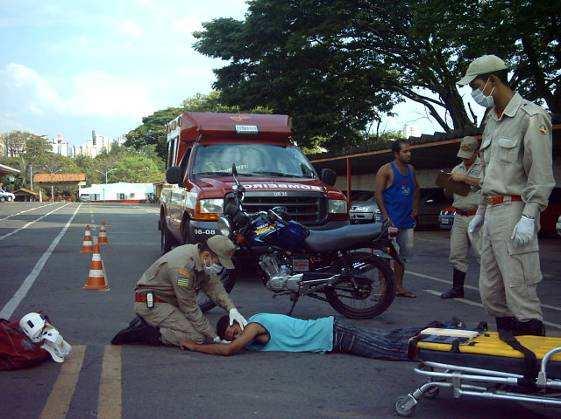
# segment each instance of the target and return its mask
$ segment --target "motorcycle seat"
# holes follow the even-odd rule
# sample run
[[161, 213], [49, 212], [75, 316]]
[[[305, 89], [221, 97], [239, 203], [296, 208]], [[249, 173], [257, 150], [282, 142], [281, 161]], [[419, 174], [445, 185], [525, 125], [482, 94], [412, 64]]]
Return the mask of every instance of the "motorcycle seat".
[[329, 230], [310, 230], [308, 236], [305, 240], [305, 243], [310, 250], [317, 253], [351, 249], [361, 245], [365, 246], [379, 238], [383, 231], [383, 223], [375, 223], [373, 224], [351, 225]]

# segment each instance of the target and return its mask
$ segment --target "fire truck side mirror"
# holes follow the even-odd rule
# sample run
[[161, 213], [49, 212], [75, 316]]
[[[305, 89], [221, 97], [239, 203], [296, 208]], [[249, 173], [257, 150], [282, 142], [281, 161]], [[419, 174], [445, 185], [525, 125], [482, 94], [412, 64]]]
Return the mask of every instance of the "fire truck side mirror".
[[337, 175], [336, 174], [333, 170], [328, 168], [324, 168], [321, 172], [320, 179], [322, 182], [330, 186], [334, 186], [336, 182]]
[[181, 170], [179, 166], [172, 166], [167, 169], [166, 174], [166, 182], [170, 184], [180, 184], [181, 180]]

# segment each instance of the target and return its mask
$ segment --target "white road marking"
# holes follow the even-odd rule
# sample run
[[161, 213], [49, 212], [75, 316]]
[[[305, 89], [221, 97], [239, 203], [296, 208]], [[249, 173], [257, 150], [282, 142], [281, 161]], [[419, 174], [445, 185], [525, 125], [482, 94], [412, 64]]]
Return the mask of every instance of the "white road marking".
[[51, 205], [55, 204], [53, 203], [48, 203], [48, 204], [37, 207], [35, 207], [25, 210], [19, 212], [14, 214], [12, 214], [0, 219], [0, 221], [3, 221], [10, 218], [27, 212], [45, 207]]
[[17, 308], [32, 286], [41, 272], [50, 256], [68, 229], [81, 206], [80, 203], [71, 217], [37, 262], [32, 270], [12, 297], [6, 304], [0, 312], [0, 318], [9, 319], [13, 313]]
[[[428, 275], [406, 270], [405, 272], [412, 275], [427, 279], [430, 279], [439, 282], [448, 284], [452, 285], [452, 281], [446, 280], [441, 278], [435, 277]], [[557, 311], [561, 311], [560, 307], [544, 304], [542, 302], [541, 306], [545, 308]], [[479, 293], [479, 291], [478, 287], [473, 286], [469, 285], [464, 285], [464, 288], [470, 289], [475, 291]]]
[[[450, 299], [450, 300], [463, 303], [466, 304], [483, 308], [483, 304], [479, 303], [463, 298], [456, 298], [454, 299]], [[544, 324], [551, 327], [558, 329], [561, 329], [561, 324], [554, 323], [546, 321], [543, 321]], [[441, 293], [440, 291], [433, 290], [429, 290], [425, 289], [424, 291], [430, 294], [440, 297]]]
[[22, 230], [23, 230], [37, 222], [51, 214], [61, 209], [70, 204], [71, 203], [67, 203], [47, 213], [36, 219], [25, 224], [25, 225], [2, 236], [0, 236], [0, 241], [5, 239], [13, 235]]

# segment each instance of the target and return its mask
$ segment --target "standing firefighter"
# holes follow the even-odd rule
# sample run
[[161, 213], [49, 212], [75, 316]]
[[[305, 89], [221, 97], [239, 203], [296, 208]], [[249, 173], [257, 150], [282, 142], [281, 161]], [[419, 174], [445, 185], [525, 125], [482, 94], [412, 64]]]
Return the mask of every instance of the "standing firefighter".
[[470, 234], [482, 227], [482, 238], [480, 280], [480, 292], [483, 303], [488, 312], [496, 318], [498, 330], [518, 334], [545, 335], [540, 301], [537, 295], [537, 284], [542, 280], [537, 236], [540, 212], [544, 210], [553, 186], [551, 120], [548, 114], [540, 107], [524, 99], [509, 86], [507, 79], [508, 68], [501, 59], [491, 54], [475, 59], [469, 66], [459, 85], [471, 85], [473, 99], [483, 107], [489, 108], [480, 150], [483, 165], [482, 188], [482, 201], [469, 227]]
[[213, 236], [204, 243], [197, 245], [185, 245], [177, 247], [164, 255], [151, 265], [138, 281], [135, 291], [135, 312], [139, 317], [113, 339], [112, 344], [140, 343], [155, 344], [161, 343], [178, 346], [185, 339], [200, 343], [209, 342], [221, 342], [215, 330], [201, 310], [196, 301], [199, 290], [204, 291], [212, 301], [229, 312], [230, 322], [236, 321], [244, 326], [247, 322], [238, 311], [220, 281], [220, 276], [224, 268], [231, 269], [235, 268], [231, 259], [236, 247], [226, 236]]
[[[461, 182], [470, 186], [469, 193], [465, 196], [455, 193], [453, 205], [455, 213], [450, 239], [450, 253], [449, 260], [453, 268], [453, 288], [440, 296], [445, 299], [452, 298], [464, 298], [464, 283], [468, 265], [468, 256], [470, 245], [470, 237], [468, 237], [468, 225], [476, 213], [477, 208], [481, 200], [480, 186], [481, 164], [477, 154], [479, 145], [476, 138], [468, 136], [462, 139], [457, 156], [463, 161], [452, 170], [451, 179], [457, 182]], [[480, 234], [476, 233], [472, 237], [472, 244], [474, 248], [474, 252], [479, 258], [480, 246]]]

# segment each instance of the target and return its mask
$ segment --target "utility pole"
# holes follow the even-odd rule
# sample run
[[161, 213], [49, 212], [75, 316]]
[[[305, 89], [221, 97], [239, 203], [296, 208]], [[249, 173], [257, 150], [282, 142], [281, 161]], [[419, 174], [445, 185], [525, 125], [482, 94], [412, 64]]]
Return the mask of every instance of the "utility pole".
[[33, 183], [33, 168], [32, 164], [29, 165], [30, 181], [30, 188], [32, 191], [34, 186]]
[[[57, 173], [61, 172], [63, 170], [60, 168], [56, 169], [52, 168], [47, 165], [44, 165], [45, 168], [51, 175]], [[51, 184], [51, 201], [54, 202], [54, 184]]]
[[[116, 170], [116, 168], [110, 168], [112, 169], [107, 169], [104, 171], [102, 171], [95, 169], [94, 170], [101, 174], [105, 176], [105, 185], [109, 184], [108, 183], [108, 174], [111, 172]], [[106, 185], [103, 189], [103, 200], [105, 199], [106, 187]]]

